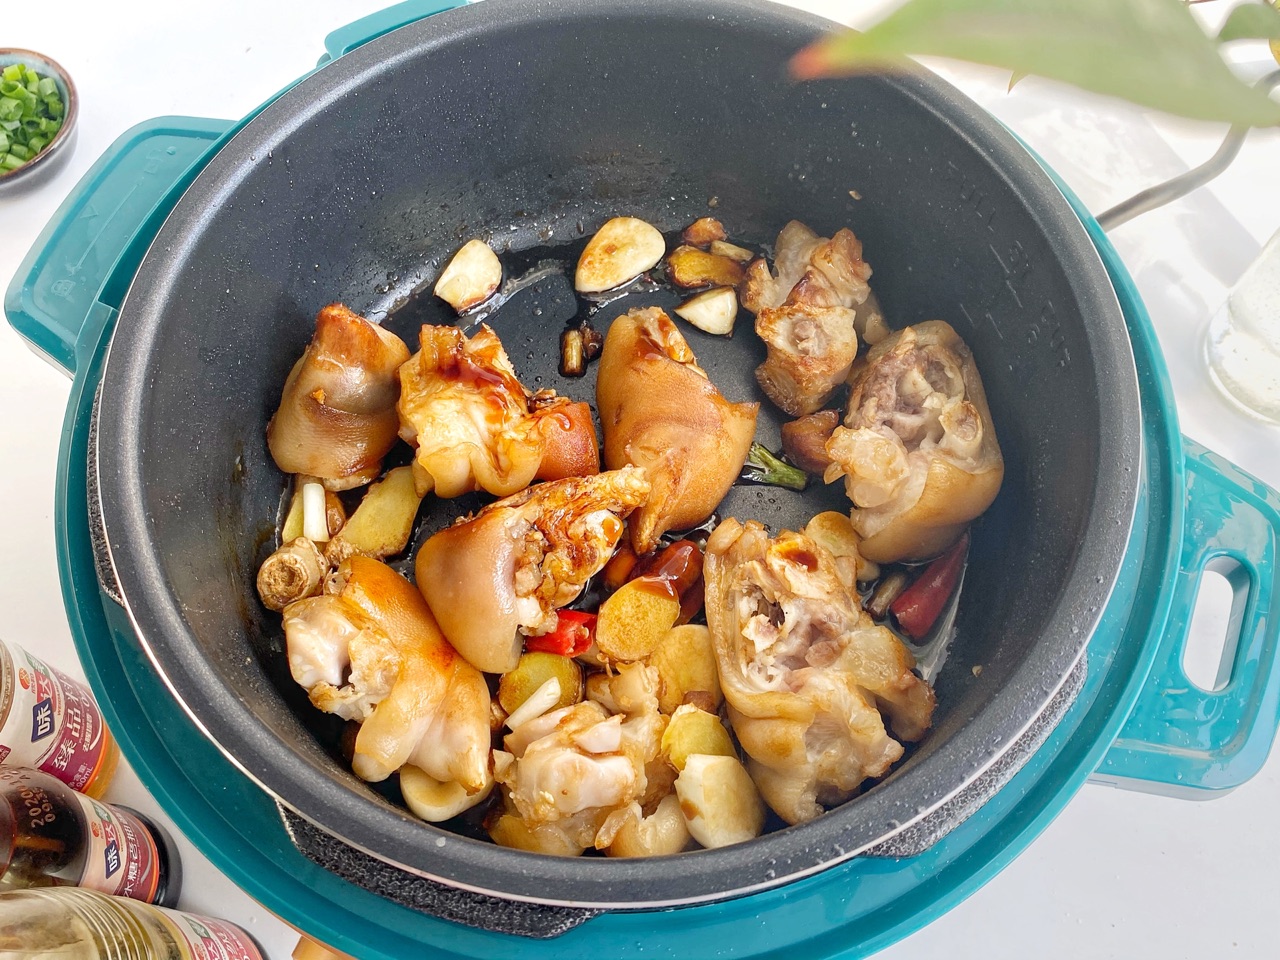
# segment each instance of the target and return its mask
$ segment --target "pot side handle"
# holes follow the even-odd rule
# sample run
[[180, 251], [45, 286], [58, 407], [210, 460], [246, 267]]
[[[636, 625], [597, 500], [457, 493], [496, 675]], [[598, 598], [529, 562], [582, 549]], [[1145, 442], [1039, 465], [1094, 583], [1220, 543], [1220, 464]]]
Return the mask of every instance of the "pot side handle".
[[435, 14], [466, 5], [469, 0], [406, 0], [330, 32], [325, 39], [325, 53], [318, 62], [318, 67], [336, 59], [374, 39], [408, 24]]
[[[1097, 782], [1190, 799], [1219, 797], [1254, 776], [1263, 766], [1280, 723], [1280, 672], [1277, 655], [1280, 636], [1280, 494], [1194, 441], [1184, 438], [1187, 485], [1182, 551], [1167, 630], [1140, 698], [1092, 779]], [[1188, 678], [1183, 663], [1197, 596], [1206, 570], [1224, 575], [1234, 593], [1217, 689], [1203, 690]]]
[[34, 349], [70, 375], [76, 372], [83, 348], [93, 346], [102, 327], [113, 319], [145, 252], [186, 185], [203, 166], [211, 149], [233, 126], [227, 121], [165, 116], [138, 124], [120, 136], [84, 175], [48, 223], [21, 264], [5, 295], [4, 308], [11, 325]]

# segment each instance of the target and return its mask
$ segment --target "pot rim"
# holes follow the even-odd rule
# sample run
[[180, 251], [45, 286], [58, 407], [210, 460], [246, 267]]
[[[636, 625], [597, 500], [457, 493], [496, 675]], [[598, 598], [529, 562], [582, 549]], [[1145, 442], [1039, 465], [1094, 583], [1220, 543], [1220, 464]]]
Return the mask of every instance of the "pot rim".
[[[1112, 320], [1090, 324], [1099, 380], [1114, 387], [1113, 406], [1126, 415], [1101, 418], [1092, 510], [1076, 555], [1090, 560], [1073, 563], [1047, 629], [1008, 683], [1036, 695], [996, 697], [944, 744], [926, 765], [901, 770], [886, 784], [816, 819], [737, 846], [681, 854], [677, 872], [667, 858], [621, 861], [593, 858], [562, 859], [512, 850], [453, 834], [358, 795], [270, 733], [214, 672], [183, 622], [181, 608], [165, 590], [162, 568], [148, 550], [119, 548], [150, 543], [140, 467], [140, 424], [126, 398], [141, 396], [150, 378], [147, 359], [163, 319], [167, 289], [185, 248], [201, 230], [208, 209], [233, 192], [250, 156], [268, 153], [282, 137], [349, 90], [355, 79], [393, 69], [401, 57], [449, 45], [513, 22], [533, 29], [551, 19], [635, 15], [635, 5], [624, 0], [553, 0], [536, 4], [493, 0], [433, 16], [370, 42], [305, 79], [263, 110], [212, 159], [175, 208], [145, 257], [121, 310], [130, 322], [119, 325], [105, 365], [99, 427], [103, 449], [121, 455], [115, 470], [100, 470], [98, 487], [108, 544], [129, 619], [158, 674], [201, 732], [256, 784], [303, 818], [370, 856], [453, 887], [513, 900], [573, 907], [636, 909], [692, 904], [753, 893], [810, 875], [856, 855], [924, 818], [988, 769], [1042, 712], [1082, 654], [1109, 596], [1125, 550], [1137, 500], [1142, 428], [1137, 379], [1123, 316], [1099, 255], [1070, 206], [1030, 154], [1000, 125], [943, 81], [931, 76], [886, 78], [930, 112], [957, 123], [1033, 206], [1060, 253], [1096, 281], [1076, 285], [1086, 316]], [[758, 19], [795, 34], [816, 35], [831, 25], [821, 18], [754, 0], [701, 0], [699, 9], [731, 24]], [[686, 0], [658, 0], [645, 5], [644, 16], [687, 13]], [[936, 792], [938, 779], [952, 786], [946, 794]], [[918, 803], [929, 777], [928, 804]]]

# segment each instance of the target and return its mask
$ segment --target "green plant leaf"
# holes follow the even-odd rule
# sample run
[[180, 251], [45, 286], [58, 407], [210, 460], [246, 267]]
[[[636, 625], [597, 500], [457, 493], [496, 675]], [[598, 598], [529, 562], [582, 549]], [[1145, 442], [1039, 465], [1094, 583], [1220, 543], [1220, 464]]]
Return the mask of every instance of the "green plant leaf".
[[1268, 4], [1256, 3], [1244, 3], [1234, 8], [1229, 14], [1218, 35], [1219, 40], [1225, 42], [1246, 39], [1280, 39], [1280, 11]]
[[929, 55], [958, 59], [1041, 76], [1166, 112], [1197, 119], [1255, 126], [1280, 125], [1280, 104], [1238, 80], [1222, 60], [1214, 40], [1206, 36], [1182, 0], [910, 0], [866, 32], [847, 31], [832, 35], [798, 52], [790, 67], [799, 79], [911, 68], [906, 56]]

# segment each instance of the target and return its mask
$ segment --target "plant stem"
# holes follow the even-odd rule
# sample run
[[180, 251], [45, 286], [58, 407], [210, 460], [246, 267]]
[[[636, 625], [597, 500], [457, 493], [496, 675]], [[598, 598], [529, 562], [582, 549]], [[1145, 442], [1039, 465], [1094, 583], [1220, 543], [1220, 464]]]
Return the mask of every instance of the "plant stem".
[[743, 480], [756, 483], [778, 486], [802, 492], [807, 485], [808, 475], [802, 470], [786, 463], [760, 443], [752, 442], [741, 476]]

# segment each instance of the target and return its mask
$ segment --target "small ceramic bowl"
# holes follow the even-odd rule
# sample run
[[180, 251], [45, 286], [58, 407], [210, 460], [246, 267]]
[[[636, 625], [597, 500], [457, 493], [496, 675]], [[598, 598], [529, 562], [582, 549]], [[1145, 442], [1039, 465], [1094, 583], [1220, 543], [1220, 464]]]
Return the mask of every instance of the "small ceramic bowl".
[[18, 48], [0, 48], [0, 69], [15, 63], [23, 63], [40, 75], [54, 79], [65, 109], [63, 124], [53, 139], [32, 159], [15, 170], [0, 174], [0, 194], [21, 186], [29, 186], [44, 180], [72, 154], [77, 124], [78, 100], [75, 86], [68, 73], [55, 61], [37, 52]]

